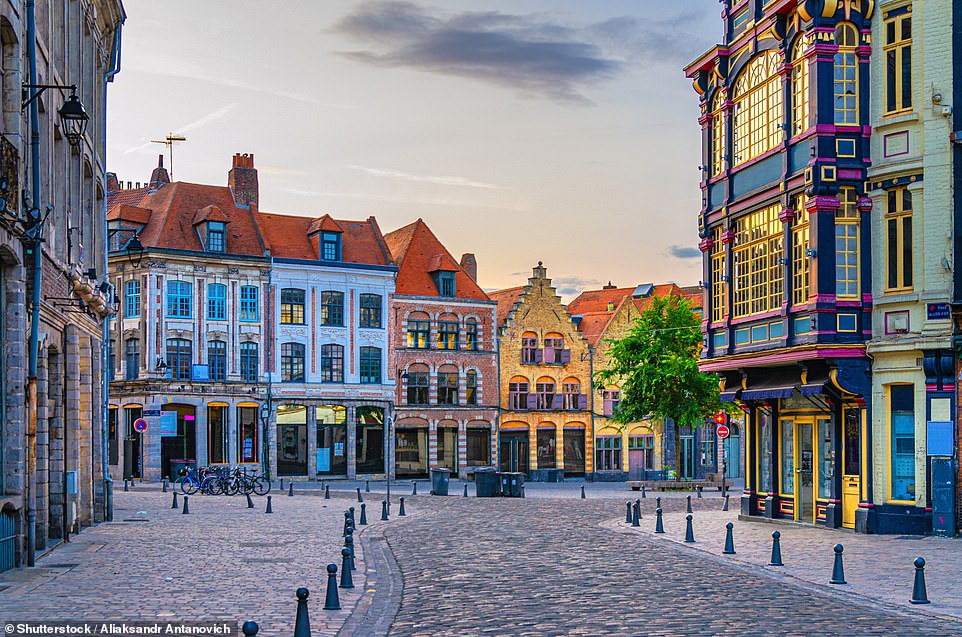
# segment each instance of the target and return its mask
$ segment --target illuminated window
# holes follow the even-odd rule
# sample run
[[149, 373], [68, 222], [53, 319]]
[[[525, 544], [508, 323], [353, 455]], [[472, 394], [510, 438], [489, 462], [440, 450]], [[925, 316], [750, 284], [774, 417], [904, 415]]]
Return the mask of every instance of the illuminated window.
[[803, 304], [807, 302], [810, 294], [810, 258], [807, 253], [810, 246], [810, 236], [809, 213], [806, 208], [807, 198], [804, 194], [798, 194], [793, 199], [793, 208], [795, 212], [795, 217], [792, 226], [792, 305]]
[[723, 320], [725, 312], [726, 301], [726, 285], [723, 279], [725, 268], [725, 247], [721, 239], [722, 229], [719, 225], [712, 230], [711, 236], [713, 243], [710, 254], [711, 280], [710, 280], [712, 304], [712, 313], [711, 318], [713, 322]]
[[887, 197], [886, 226], [887, 272], [886, 291], [904, 291], [911, 290], [913, 286], [912, 207], [912, 193], [905, 187], [889, 189]]
[[305, 320], [305, 293], [304, 289], [285, 288], [281, 290], [280, 319], [281, 324], [304, 324]]
[[859, 213], [857, 207], [857, 195], [855, 189], [851, 187], [842, 187], [839, 193], [840, 207], [836, 215], [835, 235], [836, 257], [836, 294], [841, 297], [848, 297], [857, 298], [859, 293], [859, 277], [858, 272], [859, 250]]
[[717, 94], [714, 99], [711, 106], [712, 113], [711, 118], [710, 132], [711, 138], [711, 149], [710, 176], [716, 176], [722, 173], [726, 166], [725, 157], [725, 128], [724, 113], [721, 107], [722, 101], [721, 95]]
[[767, 51], [754, 58], [741, 73], [734, 85], [733, 91], [734, 165], [738, 165], [762, 154], [778, 145], [783, 139], [781, 127], [783, 116], [782, 80], [777, 71], [780, 64], [778, 54], [773, 51]]
[[855, 50], [858, 40], [856, 30], [851, 24], [843, 23], [836, 26], [836, 42], [838, 46], [838, 51], [835, 55], [834, 68], [834, 120], [836, 124], [858, 124], [858, 116], [857, 61]]
[[792, 51], [792, 135], [796, 135], [805, 131], [810, 125], [809, 90], [809, 62], [803, 51], [805, 42], [804, 37], [800, 37], [796, 41]]
[[[912, 106], [912, 74], [911, 70], [912, 56], [911, 14], [903, 13], [896, 16], [890, 14], [890, 19], [885, 21], [885, 39], [883, 49], [886, 59], [885, 114], [910, 110]], [[909, 7], [904, 7], [901, 11], [906, 11]]]
[[783, 256], [782, 233], [782, 222], [777, 218], [781, 206], [776, 204], [744, 216], [734, 222], [733, 265], [734, 285], [732, 289], [734, 300], [734, 317], [742, 317], [778, 309], [781, 305], [783, 283], [780, 260]]

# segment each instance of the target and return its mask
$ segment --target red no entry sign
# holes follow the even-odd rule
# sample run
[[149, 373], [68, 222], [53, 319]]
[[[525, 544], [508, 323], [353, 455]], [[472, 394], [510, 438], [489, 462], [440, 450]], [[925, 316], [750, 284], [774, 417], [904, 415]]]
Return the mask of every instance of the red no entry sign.
[[717, 436], [720, 439], [725, 439], [729, 436], [730, 432], [728, 425], [719, 425], [716, 430]]
[[133, 428], [139, 433], [142, 433], [147, 430], [148, 424], [146, 420], [142, 418], [136, 419], [133, 424]]

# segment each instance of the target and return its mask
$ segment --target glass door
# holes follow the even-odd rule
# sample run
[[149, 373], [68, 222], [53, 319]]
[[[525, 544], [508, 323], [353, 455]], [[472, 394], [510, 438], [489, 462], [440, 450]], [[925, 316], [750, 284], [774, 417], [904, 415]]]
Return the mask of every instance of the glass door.
[[796, 475], [795, 494], [795, 520], [814, 523], [815, 514], [814, 499], [814, 455], [813, 424], [811, 420], [797, 420], [795, 432], [796, 439], [795, 470]]

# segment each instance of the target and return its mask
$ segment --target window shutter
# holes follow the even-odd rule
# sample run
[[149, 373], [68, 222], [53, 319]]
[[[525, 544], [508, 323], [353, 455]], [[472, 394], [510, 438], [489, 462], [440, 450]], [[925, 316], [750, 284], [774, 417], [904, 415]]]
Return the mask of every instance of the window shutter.
[[553, 394], [551, 402], [551, 410], [559, 410], [563, 409], [563, 398], [564, 398], [562, 394]]
[[526, 410], [532, 410], [536, 409], [537, 405], [537, 394], [526, 394]]
[[544, 361], [544, 350], [540, 349], [534, 349], [534, 363], [540, 363]]
[[588, 410], [588, 394], [578, 394], [578, 403], [577, 408], [580, 410]]
[[612, 400], [610, 397], [605, 397], [603, 403], [603, 414], [606, 416], [611, 416], [613, 411]]
[[549, 364], [555, 363], [555, 350], [550, 348], [544, 348], [543, 353], [543, 357], [544, 363]]
[[563, 364], [571, 363], [571, 349], [563, 349], [561, 352], [561, 358], [560, 362]]

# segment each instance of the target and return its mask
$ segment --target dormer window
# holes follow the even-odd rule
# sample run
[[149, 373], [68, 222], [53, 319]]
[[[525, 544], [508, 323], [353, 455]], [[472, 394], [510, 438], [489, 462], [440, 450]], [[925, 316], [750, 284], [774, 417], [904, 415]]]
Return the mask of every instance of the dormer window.
[[334, 232], [322, 232], [320, 235], [320, 248], [321, 260], [326, 261], [341, 261], [341, 234]]
[[435, 272], [435, 281], [440, 297], [456, 297], [456, 285], [455, 272], [441, 271]]
[[208, 252], [225, 252], [226, 248], [226, 226], [224, 222], [216, 221], [208, 221], [207, 226], [206, 247]]

